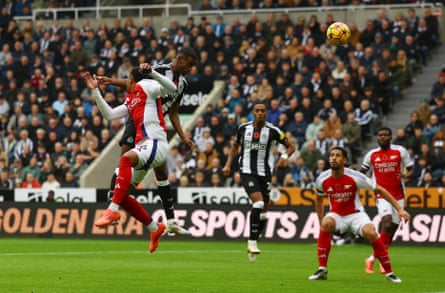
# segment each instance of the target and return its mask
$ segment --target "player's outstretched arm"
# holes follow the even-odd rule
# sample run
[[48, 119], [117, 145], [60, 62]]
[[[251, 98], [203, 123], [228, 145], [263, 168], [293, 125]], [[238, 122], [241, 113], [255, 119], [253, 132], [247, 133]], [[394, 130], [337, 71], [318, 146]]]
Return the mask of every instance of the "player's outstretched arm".
[[96, 76], [97, 81], [98, 79], [99, 84], [110, 85], [119, 86], [117, 87], [125, 88], [127, 83], [127, 80], [125, 79], [116, 79], [111, 77], [103, 76]]
[[175, 83], [171, 80], [170, 79], [154, 70], [150, 70], [149, 76], [153, 78], [155, 80], [159, 82], [159, 84], [168, 92], [165, 94], [173, 94], [177, 91], [177, 87]]
[[104, 99], [98, 87], [98, 81], [95, 76], [91, 76], [89, 72], [84, 73], [84, 77], [87, 87], [92, 90], [92, 94], [94, 97], [98, 107], [105, 119], [110, 120], [119, 119], [124, 118], [128, 116], [128, 110], [126, 105], [122, 104], [115, 108], [111, 108], [111, 107]]
[[396, 209], [400, 218], [406, 221], [409, 221], [411, 216], [410, 215], [408, 212], [403, 209], [389, 192], [383, 187], [379, 185], [377, 185], [375, 189], [375, 192], [379, 194], [389, 202], [390, 202], [392, 206]]

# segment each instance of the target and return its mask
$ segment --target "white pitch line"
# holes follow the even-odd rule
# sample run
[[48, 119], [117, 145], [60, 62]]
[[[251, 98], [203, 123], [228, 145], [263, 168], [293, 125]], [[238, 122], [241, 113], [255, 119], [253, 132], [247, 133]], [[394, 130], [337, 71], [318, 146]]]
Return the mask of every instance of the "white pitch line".
[[[114, 254], [151, 254], [147, 251], [140, 250], [142, 251], [90, 251], [68, 252], [43, 252], [5, 253], [0, 253], [0, 257], [7, 256], [39, 256], [62, 255], [96, 255], [107, 254], [105, 255]], [[170, 250], [166, 251], [157, 251], [156, 254], [189, 254], [216, 253], [220, 254], [223, 253], [232, 254], [245, 253], [245, 250]], [[279, 250], [275, 251], [272, 250], [267, 253], [287, 253], [285, 254], [294, 253], [298, 253], [298, 251], [283, 250]]]

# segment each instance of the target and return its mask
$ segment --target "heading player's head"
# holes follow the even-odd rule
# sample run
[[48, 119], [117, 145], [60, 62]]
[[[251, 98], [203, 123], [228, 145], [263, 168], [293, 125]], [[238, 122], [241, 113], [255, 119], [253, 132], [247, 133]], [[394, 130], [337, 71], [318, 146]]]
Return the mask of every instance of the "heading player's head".
[[258, 101], [254, 104], [252, 111], [253, 116], [254, 118], [254, 122], [257, 126], [261, 126], [265, 124], [266, 119], [267, 115], [267, 107], [265, 103], [266, 102]]
[[189, 73], [194, 65], [195, 65], [198, 59], [198, 57], [196, 53], [192, 48], [188, 47], [183, 47], [178, 53], [178, 54], [173, 64], [173, 69], [177, 72], [183, 75], [185, 75]]
[[392, 139], [392, 130], [388, 127], [381, 127], [376, 131], [377, 141], [377, 142], [382, 149], [387, 149], [390, 147]]
[[147, 73], [148, 75], [148, 72], [138, 67], [134, 67], [131, 71], [128, 77], [127, 82], [127, 91], [131, 91], [135, 84], [141, 80], [144, 79], [148, 78]]
[[343, 169], [348, 160], [347, 156], [347, 152], [344, 148], [336, 146], [335, 146], [331, 148], [329, 158], [329, 163], [332, 170], [338, 170]]

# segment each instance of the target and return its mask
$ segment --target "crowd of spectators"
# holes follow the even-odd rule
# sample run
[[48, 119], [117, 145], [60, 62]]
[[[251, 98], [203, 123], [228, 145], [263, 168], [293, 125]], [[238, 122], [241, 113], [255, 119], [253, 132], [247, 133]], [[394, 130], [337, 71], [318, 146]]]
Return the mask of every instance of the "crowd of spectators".
[[[236, 18], [231, 24], [225, 22], [223, 16], [189, 18], [183, 25], [172, 19], [169, 27], [156, 31], [147, 17], [136, 23], [133, 19], [115, 20], [110, 28], [104, 22], [94, 29], [86, 18], [78, 28], [71, 19], [55, 20], [48, 27], [41, 21], [25, 21], [19, 25], [7, 9], [3, 8], [0, 20], [0, 163], [2, 188], [48, 186], [76, 187], [82, 173], [124, 124], [123, 120], [107, 121], [102, 118], [89, 91], [84, 85], [81, 76], [83, 71], [125, 79], [134, 65], [144, 62], [155, 64], [170, 62], [182, 46], [191, 46], [198, 52], [199, 61], [188, 77], [191, 87], [219, 80], [226, 81], [225, 93], [215, 105], [209, 105], [193, 130], [187, 133], [197, 144], [191, 152], [180, 145], [172, 149], [169, 159], [170, 180], [173, 186], [240, 186], [239, 174], [235, 165], [231, 179], [225, 179], [221, 172], [231, 142], [239, 124], [250, 119], [252, 105], [257, 100], [265, 100], [269, 103], [268, 120], [281, 128], [298, 150], [291, 156], [287, 167], [279, 169], [273, 179], [274, 186], [298, 186], [310, 188], [316, 176], [327, 167], [326, 155], [330, 146], [339, 145], [347, 148], [353, 162], [360, 154], [363, 140], [369, 140], [376, 122], [385, 119], [413, 77], [427, 63], [432, 49], [439, 43], [438, 23], [430, 8], [425, 8], [423, 17], [417, 16], [415, 10], [409, 8], [406, 14], [400, 13], [392, 20], [387, 17], [384, 8], [360, 30], [354, 23], [349, 23], [352, 35], [348, 45], [336, 47], [326, 42], [325, 33], [329, 24], [336, 20], [329, 14], [324, 21], [315, 16], [293, 18], [286, 13], [272, 13], [263, 21], [253, 13], [245, 24]], [[101, 85], [106, 100], [113, 106], [123, 103], [124, 89]], [[441, 99], [436, 96], [428, 100], [427, 108], [441, 109]], [[440, 173], [431, 165], [433, 177]], [[426, 143], [432, 149], [433, 137]]]

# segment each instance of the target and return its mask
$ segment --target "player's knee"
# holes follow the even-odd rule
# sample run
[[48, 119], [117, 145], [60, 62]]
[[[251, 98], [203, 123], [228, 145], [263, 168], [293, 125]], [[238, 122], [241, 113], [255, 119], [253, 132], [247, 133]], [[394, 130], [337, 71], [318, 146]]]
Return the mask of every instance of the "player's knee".
[[264, 201], [257, 201], [253, 203], [252, 206], [253, 208], [262, 209], [263, 209], [264, 205]]
[[331, 217], [324, 217], [321, 224], [321, 230], [331, 232], [335, 231], [336, 225], [335, 220]]
[[378, 239], [379, 235], [378, 235], [376, 230], [373, 224], [367, 224], [362, 227], [362, 236], [370, 242], [372, 242]]

